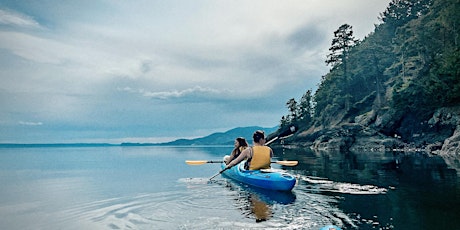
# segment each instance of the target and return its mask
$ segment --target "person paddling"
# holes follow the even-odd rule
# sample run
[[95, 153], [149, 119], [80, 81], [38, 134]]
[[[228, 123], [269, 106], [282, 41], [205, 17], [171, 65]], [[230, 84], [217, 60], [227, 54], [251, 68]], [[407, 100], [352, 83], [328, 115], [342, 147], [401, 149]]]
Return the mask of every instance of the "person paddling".
[[236, 165], [245, 159], [249, 159], [247, 161], [246, 169], [252, 170], [265, 169], [270, 168], [271, 158], [273, 155], [273, 151], [269, 146], [264, 146], [265, 142], [265, 135], [263, 131], [259, 130], [254, 132], [253, 137], [254, 146], [244, 149], [238, 157], [227, 164], [226, 169], [228, 169]]
[[245, 138], [241, 137], [239, 137], [235, 139], [234, 144], [234, 148], [232, 151], [230, 156], [226, 156], [224, 159], [225, 163], [227, 164], [238, 157], [241, 153], [243, 151], [247, 148], [248, 148], [248, 144]]

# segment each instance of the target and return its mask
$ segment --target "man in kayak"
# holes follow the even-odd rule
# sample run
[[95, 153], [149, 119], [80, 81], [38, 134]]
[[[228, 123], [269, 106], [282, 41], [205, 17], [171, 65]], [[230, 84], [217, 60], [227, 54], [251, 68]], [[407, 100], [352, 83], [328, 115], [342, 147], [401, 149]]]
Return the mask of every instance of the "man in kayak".
[[234, 148], [230, 156], [225, 156], [225, 158], [224, 159], [226, 164], [227, 164], [238, 157], [241, 153], [243, 151], [247, 148], [248, 148], [248, 144], [245, 138], [241, 137], [237, 137], [239, 138], [236, 138], [234, 144]]
[[228, 169], [239, 163], [245, 159], [249, 159], [247, 161], [246, 169], [252, 170], [265, 169], [270, 168], [271, 158], [273, 155], [273, 150], [269, 147], [264, 145], [265, 143], [265, 135], [263, 131], [257, 130], [253, 135], [254, 146], [244, 149], [238, 157], [227, 164], [226, 169]]

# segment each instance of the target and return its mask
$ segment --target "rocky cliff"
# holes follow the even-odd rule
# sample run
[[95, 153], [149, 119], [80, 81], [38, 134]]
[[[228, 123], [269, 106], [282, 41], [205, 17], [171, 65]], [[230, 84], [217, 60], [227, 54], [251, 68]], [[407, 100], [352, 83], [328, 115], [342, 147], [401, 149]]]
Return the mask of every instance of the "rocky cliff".
[[426, 151], [434, 154], [447, 155], [455, 154], [460, 156], [460, 106], [458, 107], [442, 108], [437, 110], [430, 119], [419, 119], [409, 116], [405, 116], [397, 120], [387, 112], [379, 113], [372, 111], [354, 117], [353, 121], [340, 122], [333, 126], [329, 127], [313, 126], [306, 130], [300, 130], [294, 135], [284, 139], [280, 143], [286, 145], [292, 145], [308, 147], [319, 150], [382, 151]]

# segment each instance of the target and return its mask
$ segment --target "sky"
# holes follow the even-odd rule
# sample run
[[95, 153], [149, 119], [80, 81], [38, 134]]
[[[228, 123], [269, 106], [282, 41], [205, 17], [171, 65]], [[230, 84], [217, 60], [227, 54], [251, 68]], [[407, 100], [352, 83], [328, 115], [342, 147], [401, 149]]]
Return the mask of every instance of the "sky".
[[375, 29], [379, 14], [385, 10], [391, 0], [289, 0], [285, 1], [265, 0], [200, 0], [192, 1], [170, 0], [166, 1], [146, 0], [123, 1], [119, 0], [11, 0], [0, 0], [0, 143], [76, 143], [164, 142], [182, 138], [194, 138], [239, 127], [253, 126], [272, 127], [279, 125], [282, 116], [288, 114], [286, 103], [291, 98], [298, 100], [308, 90], [316, 90], [322, 76], [330, 70], [325, 61], [335, 31], [344, 23], [352, 25], [355, 37], [361, 40]]

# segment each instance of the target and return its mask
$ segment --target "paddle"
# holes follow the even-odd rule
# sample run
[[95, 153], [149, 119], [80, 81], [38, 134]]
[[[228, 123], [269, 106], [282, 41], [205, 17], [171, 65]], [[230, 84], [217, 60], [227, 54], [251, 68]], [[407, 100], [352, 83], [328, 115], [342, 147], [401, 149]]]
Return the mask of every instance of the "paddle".
[[278, 139], [279, 139], [279, 136], [276, 137], [265, 143], [265, 145], [268, 145], [272, 143]]
[[[186, 163], [190, 165], [200, 165], [208, 163], [223, 163], [223, 161], [215, 161], [197, 160], [186, 160]], [[298, 161], [289, 161], [283, 160], [285, 161], [273, 161], [270, 163], [274, 163], [279, 164], [285, 166], [294, 166], [298, 164]], [[211, 180], [225, 171], [228, 168], [225, 168], [208, 179]]]
[[[189, 165], [199, 165], [217, 163], [222, 163], [225, 161], [208, 161], [204, 160], [200, 161], [201, 160], [194, 161], [190, 160], [186, 160], [185, 163], [187, 163]], [[270, 163], [281, 164], [279, 165], [290, 166], [295, 166], [300, 162], [296, 161], [273, 161]], [[225, 168], [220, 171], [212, 176], [212, 177], [208, 179], [211, 180], [222, 173], [227, 169]]]
[[[224, 161], [189, 161], [191, 160], [185, 162], [190, 165], [199, 165], [207, 163], [221, 163]], [[285, 166], [294, 166], [298, 164], [298, 161], [273, 161], [270, 163], [274, 163], [279, 164]], [[224, 168], [224, 169], [220, 171], [211, 177], [209, 178], [209, 182], [210, 181], [217, 176], [221, 174], [226, 170], [229, 168]]]
[[210, 181], [216, 177], [217, 176], [221, 174], [226, 170], [228, 169], [226, 168], [222, 170], [217, 173], [211, 177], [209, 178], [209, 182]]
[[[209, 163], [223, 163], [223, 161], [216, 161], [198, 160], [185, 160], [186, 164], [191, 165], [201, 165]], [[285, 166], [296, 166], [298, 163], [298, 161], [288, 161], [285, 160], [281, 161], [273, 161], [270, 163], [274, 163], [279, 164]]]

